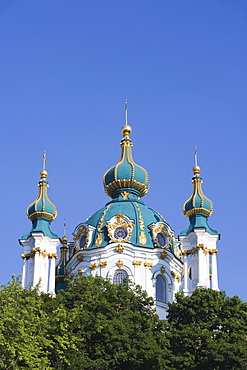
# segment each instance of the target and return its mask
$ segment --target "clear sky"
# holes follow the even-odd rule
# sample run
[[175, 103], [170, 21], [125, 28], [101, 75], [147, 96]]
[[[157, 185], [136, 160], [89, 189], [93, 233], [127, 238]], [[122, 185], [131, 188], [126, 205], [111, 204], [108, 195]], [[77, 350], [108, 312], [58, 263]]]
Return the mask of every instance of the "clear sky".
[[1, 237], [0, 282], [5, 283], [22, 269], [21, 248], [17, 239], [32, 229], [25, 213], [26, 207], [37, 197], [39, 173], [42, 168], [42, 153], [46, 149], [50, 199], [57, 205], [58, 217], [52, 224], [52, 231], [63, 236], [63, 219], [67, 219], [67, 234], [71, 241], [74, 228], [108, 201], [102, 186], [102, 173], [118, 161], [120, 153], [121, 127], [124, 123], [124, 99], [129, 98], [129, 123], [133, 126], [134, 160], [149, 171], [151, 190], [142, 200], [163, 215], [177, 235], [188, 226], [188, 220], [181, 212], [183, 202], [190, 196], [194, 146], [198, 146], [198, 159], [204, 183], [204, 193], [214, 202], [214, 213], [209, 220], [209, 225], [220, 232], [218, 263], [220, 287], [230, 296], [238, 295], [247, 301], [246, 278], [247, 247], [246, 242], [246, 226], [247, 150], [246, 141], [247, 103], [247, 0], [117, 0], [51, 0], [0, 0], [0, 58], [1, 190]]

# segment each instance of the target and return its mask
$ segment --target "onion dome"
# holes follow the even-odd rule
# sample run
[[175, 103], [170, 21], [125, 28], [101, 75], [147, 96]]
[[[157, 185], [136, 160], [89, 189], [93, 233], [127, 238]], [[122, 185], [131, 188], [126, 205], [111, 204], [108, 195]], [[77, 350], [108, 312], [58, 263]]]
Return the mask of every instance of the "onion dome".
[[30, 232], [22, 237], [22, 239], [28, 239], [33, 233], [38, 232], [42, 232], [45, 236], [49, 236], [51, 238], [57, 238], [59, 237], [50, 230], [50, 224], [57, 216], [57, 211], [55, 205], [49, 200], [48, 193], [48, 189], [49, 185], [47, 181], [48, 172], [45, 169], [45, 165], [46, 157], [44, 153], [44, 165], [43, 169], [40, 173], [41, 178], [38, 185], [39, 189], [38, 197], [36, 199], [27, 209], [26, 212], [29, 219], [32, 223], [32, 228]]
[[47, 188], [48, 190], [49, 185], [47, 181], [48, 171], [44, 170], [40, 172], [40, 174], [41, 178], [38, 185], [39, 189], [39, 193], [37, 198], [27, 209], [27, 214], [28, 218], [32, 221], [39, 217], [45, 218], [51, 221], [53, 221], [57, 216], [57, 211], [55, 205], [49, 200], [48, 195]]
[[208, 218], [213, 212], [213, 205], [212, 201], [205, 196], [202, 189], [202, 185], [203, 181], [200, 175], [200, 167], [196, 164], [193, 168], [194, 176], [192, 179], [193, 188], [192, 195], [184, 202], [183, 207], [183, 212], [185, 216], [189, 218], [190, 224], [188, 228], [179, 235], [187, 235], [195, 229], [198, 228], [205, 228], [205, 230], [212, 234], [219, 234], [216, 230], [211, 229], [208, 224]]
[[202, 190], [202, 184], [203, 182], [201, 177], [200, 176], [200, 167], [197, 165], [193, 167], [194, 177], [192, 178], [192, 182], [194, 185], [192, 195], [184, 202], [183, 207], [183, 213], [188, 217], [192, 216], [194, 214], [202, 214], [207, 216], [208, 218], [213, 212], [213, 205], [212, 201], [207, 198], [204, 194]]
[[106, 171], [103, 177], [103, 181], [104, 187], [106, 194], [112, 198], [116, 198], [120, 193], [124, 193], [126, 192], [134, 194], [140, 197], [144, 196], [149, 190], [148, 174], [146, 170], [140, 166], [135, 163], [132, 157], [132, 148], [133, 144], [130, 138], [131, 130], [132, 132], [131, 126], [125, 124], [122, 128], [123, 139], [121, 141], [120, 145], [122, 149], [120, 161], [117, 164]]

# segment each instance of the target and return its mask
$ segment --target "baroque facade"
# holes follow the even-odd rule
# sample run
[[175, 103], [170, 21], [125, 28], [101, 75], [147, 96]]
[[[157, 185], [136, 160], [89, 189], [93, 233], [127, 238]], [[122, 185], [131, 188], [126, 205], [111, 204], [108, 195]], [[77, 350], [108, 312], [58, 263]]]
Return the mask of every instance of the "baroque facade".
[[[22, 284], [24, 288], [40, 283], [40, 290], [47, 293], [53, 294], [62, 288], [66, 288], [65, 278], [72, 278], [76, 275], [86, 276], [90, 274], [98, 275], [111, 280], [115, 284], [122, 283], [125, 277], [142, 286], [155, 300], [156, 310], [162, 320], [166, 317], [167, 303], [173, 301], [176, 292], [184, 290], [185, 294], [189, 294], [197, 287], [206, 287], [218, 290], [217, 261], [217, 248], [216, 244], [219, 238], [219, 233], [208, 226], [208, 219], [213, 210], [213, 204], [202, 192], [202, 179], [200, 175], [200, 167], [196, 164], [193, 168], [194, 175], [192, 179], [193, 187], [192, 194], [183, 206], [183, 211], [189, 220], [189, 227], [176, 238], [172, 229], [160, 213], [146, 206], [142, 199], [149, 190], [148, 172], [133, 161], [132, 152], [131, 128], [128, 124], [126, 106], [126, 124], [122, 127], [121, 154], [120, 161], [104, 173], [103, 180], [104, 190], [111, 199], [106, 205], [76, 227], [73, 233], [73, 242], [69, 242], [66, 236], [60, 238], [50, 230], [51, 223], [57, 216], [56, 207], [49, 199], [47, 190], [49, 186], [47, 179], [48, 174], [45, 168], [45, 158], [43, 169], [40, 174], [38, 198], [28, 207], [27, 212], [28, 217], [32, 223], [31, 231], [19, 240], [24, 249], [22, 256], [23, 260]], [[59, 261], [56, 266], [57, 248], [61, 244]]]

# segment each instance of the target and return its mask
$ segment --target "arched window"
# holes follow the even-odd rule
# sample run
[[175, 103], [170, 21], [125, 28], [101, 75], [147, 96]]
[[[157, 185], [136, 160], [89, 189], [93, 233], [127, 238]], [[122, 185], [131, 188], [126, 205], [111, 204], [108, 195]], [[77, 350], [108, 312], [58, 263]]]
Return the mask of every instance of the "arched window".
[[162, 275], [158, 275], [156, 279], [156, 300], [161, 302], [165, 303], [167, 302], [166, 291], [166, 282], [163, 276]]
[[123, 283], [124, 278], [125, 279], [128, 279], [128, 275], [126, 271], [121, 269], [117, 269], [115, 273], [113, 279], [113, 284], [117, 285], [118, 284]]

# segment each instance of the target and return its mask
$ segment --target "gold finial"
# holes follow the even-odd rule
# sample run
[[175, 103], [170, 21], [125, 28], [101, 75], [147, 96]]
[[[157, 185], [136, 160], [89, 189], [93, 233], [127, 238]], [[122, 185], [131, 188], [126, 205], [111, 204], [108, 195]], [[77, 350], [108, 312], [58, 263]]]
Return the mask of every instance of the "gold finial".
[[66, 223], [66, 219], [64, 219], [64, 235], [66, 238], [66, 225], [67, 227]]
[[48, 172], [46, 170], [47, 157], [46, 156], [46, 152], [45, 150], [42, 156], [43, 156], [43, 169], [40, 173], [41, 179], [42, 181], [46, 181], [48, 174]]
[[128, 125], [128, 101], [126, 98], [125, 103], [125, 124], [122, 128], [122, 133], [124, 137], [125, 138], [129, 138], [130, 135], [132, 131], [132, 129], [130, 125]]
[[198, 159], [197, 146], [195, 146], [194, 149], [194, 165], [197, 166], [198, 166]]
[[46, 165], [47, 161], [46, 151], [44, 151], [43, 156], [43, 171], [47, 170], [46, 169]]
[[196, 177], [200, 177], [200, 167], [198, 165], [198, 159], [197, 146], [195, 146], [194, 155], [194, 164], [195, 164], [193, 168], [192, 169], [194, 173], [195, 178]]
[[129, 100], [125, 99], [125, 125], [128, 125], [128, 101]]

